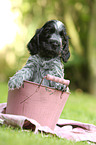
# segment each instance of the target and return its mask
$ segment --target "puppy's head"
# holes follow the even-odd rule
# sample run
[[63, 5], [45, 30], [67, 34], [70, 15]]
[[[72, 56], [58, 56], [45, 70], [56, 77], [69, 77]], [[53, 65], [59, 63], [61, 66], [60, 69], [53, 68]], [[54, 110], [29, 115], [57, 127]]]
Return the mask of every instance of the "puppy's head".
[[68, 62], [67, 61], [70, 56], [68, 39], [69, 39], [66, 33], [66, 30], [64, 24], [61, 22], [56, 20], [52, 20], [45, 23], [45, 24], [41, 29], [37, 29], [37, 30], [34, 36], [30, 41], [27, 46], [29, 51], [30, 51], [31, 56], [32, 55], [39, 54], [41, 57], [52, 58], [59, 56], [61, 57], [64, 62]]

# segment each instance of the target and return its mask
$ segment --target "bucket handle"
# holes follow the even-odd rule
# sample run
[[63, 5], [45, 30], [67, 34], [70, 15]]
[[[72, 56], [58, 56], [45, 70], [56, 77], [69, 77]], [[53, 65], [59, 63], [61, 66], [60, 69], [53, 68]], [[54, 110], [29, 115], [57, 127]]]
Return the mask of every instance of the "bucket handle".
[[67, 80], [62, 78], [56, 77], [52, 75], [47, 74], [41, 81], [40, 85], [41, 85], [43, 80], [46, 78], [48, 80], [54, 81], [55, 82], [63, 84], [67, 86], [70, 84], [70, 80]]

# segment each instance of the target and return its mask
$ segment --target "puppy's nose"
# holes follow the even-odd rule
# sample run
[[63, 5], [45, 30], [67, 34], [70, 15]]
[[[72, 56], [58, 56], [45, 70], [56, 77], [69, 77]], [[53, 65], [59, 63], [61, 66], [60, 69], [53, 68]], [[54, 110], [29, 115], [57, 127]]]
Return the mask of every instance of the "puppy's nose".
[[60, 48], [62, 48], [62, 38], [60, 36], [53, 34], [50, 39], [52, 43], [53, 42], [54, 42], [60, 45]]
[[59, 37], [60, 39], [59, 35], [53, 34], [52, 34], [50, 38], [50, 40], [59, 42]]

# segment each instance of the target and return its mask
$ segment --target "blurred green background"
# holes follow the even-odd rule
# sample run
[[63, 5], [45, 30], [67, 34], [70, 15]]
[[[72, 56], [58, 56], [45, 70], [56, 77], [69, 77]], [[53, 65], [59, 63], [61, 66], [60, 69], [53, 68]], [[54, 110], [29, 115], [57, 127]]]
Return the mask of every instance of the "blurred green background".
[[65, 71], [65, 78], [69, 79], [71, 80], [70, 89], [82, 92], [82, 91], [90, 93], [96, 96], [96, 0], [65, 0], [11, 0], [4, 0], [0, 2], [0, 82], [7, 82], [10, 76], [11, 77], [17, 70], [21, 69], [26, 62], [29, 56], [29, 53], [26, 46], [29, 40], [31, 39], [35, 32], [37, 28], [40, 28], [47, 21], [52, 19], [56, 19], [62, 21], [66, 26], [67, 32], [70, 38], [71, 38], [69, 43], [71, 54], [70, 60], [65, 64], [64, 63]]

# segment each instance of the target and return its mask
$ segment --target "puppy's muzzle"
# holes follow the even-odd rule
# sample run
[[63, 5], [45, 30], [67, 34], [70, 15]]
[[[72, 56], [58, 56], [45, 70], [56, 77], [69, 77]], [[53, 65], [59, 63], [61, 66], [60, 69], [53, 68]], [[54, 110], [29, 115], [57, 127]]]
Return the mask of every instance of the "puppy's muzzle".
[[50, 38], [50, 41], [54, 46], [59, 47], [60, 47], [60, 50], [63, 46], [62, 45], [62, 39], [57, 37], [58, 38]]

